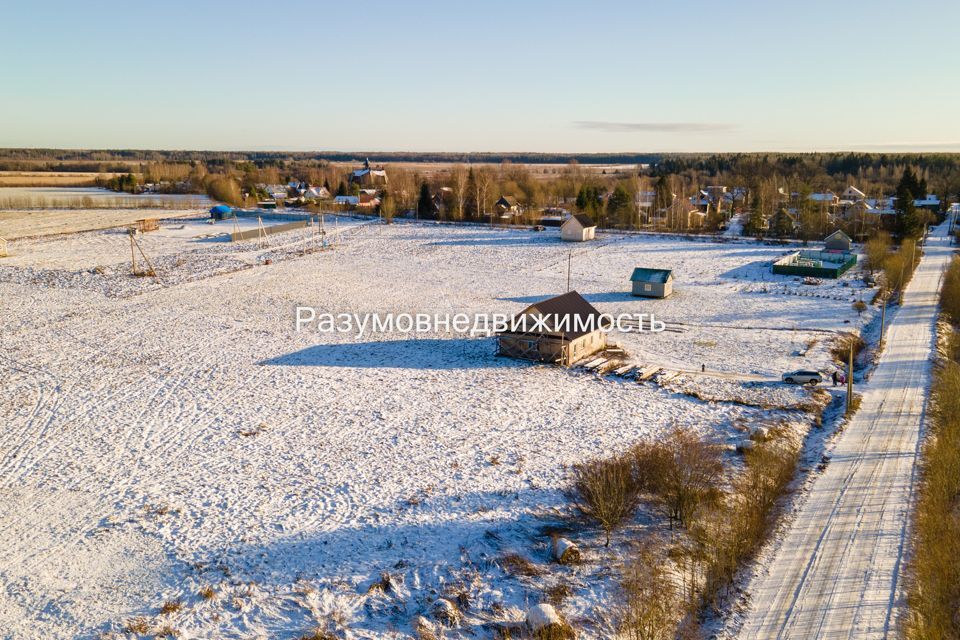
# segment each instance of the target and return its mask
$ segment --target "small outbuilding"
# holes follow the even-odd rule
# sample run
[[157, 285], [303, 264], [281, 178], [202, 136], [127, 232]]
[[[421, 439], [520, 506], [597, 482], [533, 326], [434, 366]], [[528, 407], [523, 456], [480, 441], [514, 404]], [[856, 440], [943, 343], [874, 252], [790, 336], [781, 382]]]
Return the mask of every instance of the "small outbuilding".
[[575, 291], [570, 292], [532, 304], [512, 319], [508, 329], [497, 334], [497, 355], [529, 360], [569, 365], [606, 348], [606, 331], [609, 327], [609, 321], [605, 321], [600, 312]]
[[673, 281], [672, 270], [666, 269], [659, 269], [636, 267], [633, 272], [630, 279], [632, 284], [632, 295], [637, 296], [655, 298], [667, 298], [672, 292]]
[[850, 237], [841, 230], [837, 230], [824, 239], [825, 251], [838, 251], [848, 253], [851, 251], [851, 245], [852, 241]]
[[209, 210], [210, 216], [215, 220], [222, 220], [235, 217], [233, 209], [226, 205], [216, 205]]
[[561, 225], [561, 239], [565, 241], [581, 242], [591, 240], [595, 238], [596, 224], [590, 217], [584, 214], [574, 214]]

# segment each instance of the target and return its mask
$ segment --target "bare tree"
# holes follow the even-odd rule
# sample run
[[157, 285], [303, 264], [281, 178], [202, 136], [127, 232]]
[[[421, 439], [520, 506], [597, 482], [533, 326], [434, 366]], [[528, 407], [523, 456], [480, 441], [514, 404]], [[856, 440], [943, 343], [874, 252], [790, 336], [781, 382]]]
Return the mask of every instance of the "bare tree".
[[575, 506], [582, 514], [598, 523], [606, 534], [606, 545], [609, 546], [611, 532], [621, 526], [625, 520], [633, 514], [639, 502], [639, 490], [634, 475], [633, 461], [627, 456], [617, 456], [612, 458], [594, 460], [575, 466], [572, 496]]
[[666, 511], [672, 525], [675, 520], [685, 527], [689, 526], [701, 506], [719, 499], [723, 470], [722, 453], [719, 447], [681, 428], [675, 428], [661, 441], [649, 442], [637, 445], [632, 450], [640, 486], [654, 495]]
[[456, 164], [452, 169], [452, 182], [457, 209], [457, 220], [463, 220], [465, 214], [464, 210], [467, 197], [466, 189], [468, 180], [468, 173], [465, 167], [460, 164]]

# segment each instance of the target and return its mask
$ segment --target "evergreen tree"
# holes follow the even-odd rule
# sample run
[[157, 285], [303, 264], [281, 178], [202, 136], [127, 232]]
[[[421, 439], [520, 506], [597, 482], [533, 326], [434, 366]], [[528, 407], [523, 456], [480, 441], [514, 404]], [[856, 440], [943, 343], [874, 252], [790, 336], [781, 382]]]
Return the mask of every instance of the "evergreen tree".
[[625, 225], [630, 223], [634, 218], [634, 211], [633, 200], [630, 194], [623, 186], [618, 184], [615, 188], [608, 201], [607, 206], [607, 214], [610, 219], [616, 223]]
[[774, 236], [780, 238], [785, 238], [793, 233], [793, 222], [787, 210], [781, 206], [776, 213], [773, 218], [771, 227], [771, 231]]
[[475, 219], [478, 215], [479, 207], [476, 198], [477, 189], [476, 176], [472, 165], [468, 172], [466, 184], [464, 191], [464, 216], [469, 219]]
[[911, 168], [907, 167], [897, 187], [896, 194], [896, 225], [898, 233], [903, 237], [916, 237], [922, 230], [922, 220], [914, 204], [914, 199], [921, 198], [926, 194], [920, 194], [923, 186], [917, 179]]
[[429, 186], [426, 182], [422, 182], [420, 189], [420, 192], [417, 204], [417, 212], [419, 217], [430, 219], [434, 217], [434, 210], [432, 196], [430, 192]]

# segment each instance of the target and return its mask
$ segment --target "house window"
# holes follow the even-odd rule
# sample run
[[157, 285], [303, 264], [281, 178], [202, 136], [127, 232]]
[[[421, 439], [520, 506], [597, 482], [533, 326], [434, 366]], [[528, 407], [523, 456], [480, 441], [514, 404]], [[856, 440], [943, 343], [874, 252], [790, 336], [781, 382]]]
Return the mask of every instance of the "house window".
[[652, 285], [650, 284], [644, 284], [644, 290], [647, 291], [652, 291]]

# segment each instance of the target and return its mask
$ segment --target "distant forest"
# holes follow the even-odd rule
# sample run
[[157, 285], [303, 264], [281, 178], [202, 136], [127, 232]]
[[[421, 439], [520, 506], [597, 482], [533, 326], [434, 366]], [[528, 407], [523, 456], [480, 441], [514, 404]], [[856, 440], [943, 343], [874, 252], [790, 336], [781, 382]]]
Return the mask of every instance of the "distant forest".
[[90, 164], [100, 163], [105, 167], [120, 167], [117, 171], [125, 171], [130, 163], [168, 162], [172, 163], [201, 162], [210, 165], [227, 162], [250, 162], [260, 166], [284, 166], [289, 163], [310, 162], [355, 162], [369, 158], [379, 163], [413, 162], [450, 163], [479, 163], [566, 164], [572, 162], [583, 164], [655, 164], [663, 158], [664, 154], [616, 153], [554, 154], [526, 152], [509, 153], [435, 152], [392, 152], [370, 151], [346, 152], [335, 151], [317, 152], [259, 151], [151, 150], [77, 150], [55, 149], [0, 149], [0, 170], [10, 171], [23, 170], [91, 171]]

